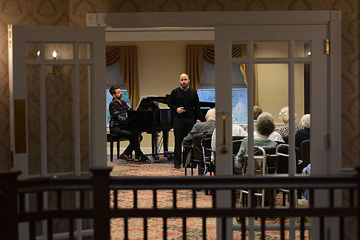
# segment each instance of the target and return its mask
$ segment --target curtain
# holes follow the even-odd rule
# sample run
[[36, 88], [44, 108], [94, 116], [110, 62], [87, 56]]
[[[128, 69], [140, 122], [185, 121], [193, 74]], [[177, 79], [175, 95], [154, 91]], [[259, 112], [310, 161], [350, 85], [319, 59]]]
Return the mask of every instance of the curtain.
[[[215, 54], [214, 45], [187, 45], [186, 54], [186, 71], [191, 81], [190, 84], [193, 89], [197, 90], [200, 83], [200, 77], [203, 71], [203, 60], [215, 65]], [[246, 44], [237, 44], [232, 46], [232, 58], [247, 58], [246, 48]], [[257, 67], [258, 66], [254, 65], [254, 104], [258, 106], [258, 82]], [[248, 85], [247, 68], [246, 64], [240, 64], [240, 70], [243, 75], [245, 84]], [[256, 52], [256, 46], [254, 46], [254, 56]]]
[[137, 46], [107, 46], [106, 49], [106, 67], [110, 67], [120, 60], [120, 72], [124, 79], [124, 83], [129, 93], [129, 98], [132, 108], [136, 107], [138, 103], [140, 98], [139, 93], [139, 86], [138, 69], [137, 50]]

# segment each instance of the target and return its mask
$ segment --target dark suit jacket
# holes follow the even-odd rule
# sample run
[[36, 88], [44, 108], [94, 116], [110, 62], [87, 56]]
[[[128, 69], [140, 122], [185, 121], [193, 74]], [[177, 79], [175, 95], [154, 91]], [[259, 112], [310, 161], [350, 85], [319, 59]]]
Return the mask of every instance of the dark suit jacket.
[[207, 132], [213, 132], [215, 128], [215, 121], [209, 120], [209, 121], [197, 123], [194, 125], [192, 129], [189, 133], [183, 140], [182, 144], [185, 145], [191, 145], [193, 137], [193, 135], [200, 133]]

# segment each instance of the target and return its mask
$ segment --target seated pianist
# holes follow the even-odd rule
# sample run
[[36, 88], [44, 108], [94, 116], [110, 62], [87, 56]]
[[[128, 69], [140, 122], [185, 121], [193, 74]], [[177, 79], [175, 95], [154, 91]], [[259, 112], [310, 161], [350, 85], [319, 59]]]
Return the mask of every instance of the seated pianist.
[[[116, 134], [120, 138], [127, 138], [130, 143], [124, 151], [120, 156], [120, 158], [129, 161], [133, 160], [128, 156], [131, 156], [134, 149], [134, 142], [135, 137], [139, 137], [141, 142], [142, 138], [141, 134], [136, 136], [132, 133], [126, 130], [127, 120], [126, 115], [127, 111], [132, 110], [126, 103], [122, 98], [122, 93], [120, 87], [115, 85], [111, 87], [109, 91], [113, 98], [109, 105], [110, 119], [109, 125], [111, 134]], [[140, 161], [145, 161], [147, 158], [143, 153], [140, 148], [136, 155], [138, 155]]]

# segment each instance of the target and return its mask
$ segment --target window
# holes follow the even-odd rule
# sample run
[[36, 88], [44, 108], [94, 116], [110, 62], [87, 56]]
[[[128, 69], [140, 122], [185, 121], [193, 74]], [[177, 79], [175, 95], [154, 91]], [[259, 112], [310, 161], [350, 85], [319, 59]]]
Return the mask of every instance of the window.
[[[232, 113], [234, 117], [233, 121], [234, 123], [247, 124], [247, 113], [248, 115], [247, 106], [247, 87], [244, 81], [243, 75], [240, 70], [240, 63], [236, 63], [232, 65], [232, 84], [233, 88], [232, 93]], [[215, 70], [213, 65], [204, 60], [203, 61], [203, 72], [201, 75], [201, 80], [198, 89], [199, 100], [205, 102], [215, 102]]]
[[[247, 117], [248, 113], [247, 108], [247, 89], [245, 88], [234, 88], [232, 91], [232, 113], [234, 117], [233, 121], [234, 123], [247, 124]], [[198, 92], [199, 100], [202, 102], [215, 102], [215, 90], [213, 89], [199, 89]]]
[[[106, 94], [106, 125], [108, 128], [110, 119], [109, 105], [113, 98], [110, 94], [109, 91], [109, 89], [107, 89]], [[129, 94], [128, 91], [122, 88], [121, 89], [121, 90], [123, 94], [122, 100], [123, 100], [130, 106]]]

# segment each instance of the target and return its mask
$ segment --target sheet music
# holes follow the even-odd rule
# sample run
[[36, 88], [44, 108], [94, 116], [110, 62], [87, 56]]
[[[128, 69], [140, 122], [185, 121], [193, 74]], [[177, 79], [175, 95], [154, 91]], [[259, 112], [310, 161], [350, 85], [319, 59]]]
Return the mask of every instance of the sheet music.
[[135, 110], [138, 110], [139, 106], [140, 106], [142, 101], [144, 100], [142, 99], [145, 99], [149, 97], [158, 97], [154, 95], [144, 95], [146, 96], [142, 96], [140, 99], [140, 101], [139, 101], [137, 106]]

